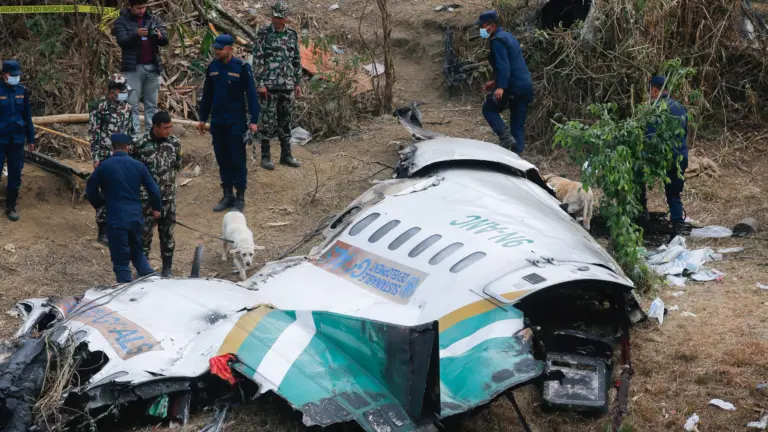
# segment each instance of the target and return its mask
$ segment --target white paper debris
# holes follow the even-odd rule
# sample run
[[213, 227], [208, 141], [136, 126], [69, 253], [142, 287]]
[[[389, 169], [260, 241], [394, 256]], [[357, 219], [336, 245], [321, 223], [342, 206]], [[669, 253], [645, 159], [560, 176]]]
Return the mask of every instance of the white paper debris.
[[332, 11], [340, 9], [340, 7], [338, 3], [334, 4], [329, 7], [329, 11]]
[[661, 326], [663, 324], [664, 316], [664, 304], [662, 300], [657, 297], [651, 304], [647, 313], [648, 318], [656, 318]]
[[667, 283], [668, 281], [669, 286], [684, 287], [685, 285], [685, 278], [671, 275], [667, 275], [666, 277]]
[[731, 248], [725, 248], [719, 249], [718, 248], [717, 253], [723, 254], [734, 253], [743, 252], [745, 248], [741, 247], [733, 247]]
[[290, 144], [294, 145], [298, 144], [303, 146], [312, 140], [312, 136], [310, 132], [300, 127], [297, 127], [291, 130], [291, 137]]
[[737, 409], [736, 408], [732, 403], [724, 401], [720, 399], [712, 399], [708, 404], [713, 405], [725, 410], [731, 411], [735, 411]]
[[[683, 274], [693, 274], [692, 280], [702, 281], [721, 280], [726, 276], [716, 270], [705, 267], [705, 263], [713, 261], [717, 256], [711, 248], [704, 248], [691, 251], [687, 249], [684, 237], [677, 236], [669, 243], [668, 247], [659, 248], [656, 252], [645, 257], [647, 264], [652, 268], [654, 272], [660, 275], [666, 275], [668, 283], [672, 286], [685, 286], [679, 284], [680, 279], [684, 280]], [[677, 278], [670, 278], [670, 276], [677, 276]]]
[[721, 280], [725, 278], [725, 274], [713, 269], [705, 268], [702, 267], [699, 271], [691, 275], [691, 278], [696, 281], [701, 281], [699, 282], [708, 281]]
[[4, 250], [11, 253], [15, 253], [16, 251], [15, 246], [12, 244], [10, 243], [5, 245]]
[[756, 285], [759, 289], [768, 290], [768, 285], [757, 282]]
[[368, 75], [373, 76], [378, 76], [384, 73], [386, 71], [385, 70], [384, 66], [379, 63], [371, 63], [362, 66]]
[[708, 226], [701, 228], [694, 228], [691, 232], [690, 237], [697, 238], [718, 238], [731, 237], [733, 233], [732, 230], [726, 227], [713, 225], [714, 226]]
[[689, 432], [697, 431], [697, 425], [699, 421], [699, 417], [695, 412], [693, 415], [688, 418], [684, 425], [684, 429]]
[[677, 305], [675, 305], [670, 307], [669, 306], [668, 311], [677, 311], [679, 310], [679, 306]]
[[678, 291], [670, 294], [670, 295], [674, 297], [678, 297], [686, 293], [683, 291]]
[[766, 430], [767, 427], [768, 429], [768, 412], [764, 413], [766, 414], [763, 414], [760, 421], [752, 422], [748, 423], [745, 427], [751, 428], [755, 428], [761, 430]]
[[683, 317], [696, 317], [696, 314], [691, 312], [685, 311], [680, 314]]

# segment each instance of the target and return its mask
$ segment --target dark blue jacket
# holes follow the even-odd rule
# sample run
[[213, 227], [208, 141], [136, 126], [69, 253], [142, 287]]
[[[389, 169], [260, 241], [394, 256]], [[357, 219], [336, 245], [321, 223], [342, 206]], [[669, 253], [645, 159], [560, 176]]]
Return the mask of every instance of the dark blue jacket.
[[0, 145], [4, 145], [10, 143], [12, 139], [15, 144], [34, 144], [35, 136], [34, 126], [32, 122], [28, 91], [21, 85], [12, 86], [4, 82], [0, 82]]
[[158, 187], [144, 164], [130, 157], [126, 152], [118, 151], [109, 158], [101, 162], [87, 181], [86, 190], [88, 200], [95, 209], [104, 205], [106, 200], [107, 216], [107, 224], [111, 227], [123, 227], [135, 222], [143, 223], [144, 219], [142, 204], [140, 196], [140, 188], [142, 184], [148, 192], [153, 209], [160, 211], [162, 207], [160, 192]]
[[252, 68], [240, 58], [233, 57], [227, 64], [217, 59], [209, 64], [199, 111], [199, 118], [200, 122], [206, 122], [211, 114], [211, 125], [224, 124], [232, 125], [232, 134], [245, 133], [248, 122], [246, 118], [246, 98], [250, 115], [250, 124], [258, 124], [260, 107], [258, 101]]
[[515, 39], [513, 35], [499, 27], [490, 38], [490, 45], [489, 62], [493, 69], [495, 76], [496, 88], [500, 88], [510, 91], [513, 96], [531, 99], [533, 96], [533, 88], [531, 76], [526, 64], [519, 42]]
[[[658, 100], [663, 101], [667, 104], [671, 115], [681, 118], [681, 126], [684, 132], [682, 137], [680, 145], [673, 148], [674, 154], [676, 156], [682, 155], [686, 159], [688, 159], [687, 137], [688, 133], [688, 122], [687, 111], [679, 102], [665, 94]], [[649, 137], [655, 134], [656, 130], [656, 126], [652, 124], [648, 124], [646, 131], [646, 137]]]

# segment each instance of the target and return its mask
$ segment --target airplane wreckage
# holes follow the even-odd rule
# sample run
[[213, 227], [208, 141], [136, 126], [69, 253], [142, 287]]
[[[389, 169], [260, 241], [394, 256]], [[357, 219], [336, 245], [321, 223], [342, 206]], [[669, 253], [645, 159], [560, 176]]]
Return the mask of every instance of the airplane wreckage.
[[[32, 405], [40, 395], [51, 350], [71, 362], [74, 373], [58, 397], [65, 408], [57, 421], [73, 430], [87, 418], [104, 418], [137, 404], [144, 410], [166, 403], [167, 416], [186, 420], [192, 406], [211, 405], [228, 393], [247, 400], [272, 391], [301, 413], [306, 427], [356, 423], [368, 432], [440, 430], [449, 418], [472, 410], [502, 396], [509, 398], [527, 430], [512, 391], [529, 383], [540, 387], [543, 408], [601, 414], [611, 411], [616, 426], [625, 412], [632, 370], [629, 355], [629, 326], [647, 318], [640, 308], [631, 283], [607, 252], [562, 208], [533, 165], [495, 144], [440, 136], [404, 148], [393, 179], [377, 183], [328, 223], [323, 232], [325, 240], [308, 254], [268, 263], [249, 279], [238, 283], [210, 278], [162, 278], [154, 274], [126, 284], [92, 288], [74, 298], [28, 299], [15, 306], [23, 320], [13, 344], [0, 345], [0, 427], [9, 432], [26, 431], [36, 422]], [[619, 377], [615, 408], [609, 409], [614, 371]], [[202, 247], [198, 247], [195, 267], [199, 269]], [[413, 133], [421, 125], [405, 124]]]

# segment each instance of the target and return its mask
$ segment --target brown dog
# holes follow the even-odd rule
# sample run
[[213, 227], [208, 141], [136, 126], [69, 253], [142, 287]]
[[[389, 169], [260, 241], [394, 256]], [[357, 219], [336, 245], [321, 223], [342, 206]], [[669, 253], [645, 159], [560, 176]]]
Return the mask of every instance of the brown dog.
[[585, 229], [589, 231], [593, 210], [593, 195], [592, 190], [584, 191], [582, 183], [570, 180], [552, 174], [544, 176], [544, 179], [547, 183], [555, 192], [556, 197], [560, 202], [568, 205], [567, 213], [575, 216], [580, 215], [582, 219], [582, 223]]

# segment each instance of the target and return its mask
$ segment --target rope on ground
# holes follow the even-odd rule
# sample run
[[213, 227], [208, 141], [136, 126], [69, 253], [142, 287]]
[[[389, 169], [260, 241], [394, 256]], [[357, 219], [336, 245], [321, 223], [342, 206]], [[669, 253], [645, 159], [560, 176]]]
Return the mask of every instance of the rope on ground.
[[327, 227], [336, 216], [335, 214], [329, 214], [321, 219], [312, 230], [305, 234], [297, 243], [292, 246], [278, 257], [277, 260], [283, 259], [305, 245], [315, 237], [318, 235], [322, 234], [323, 230]]

